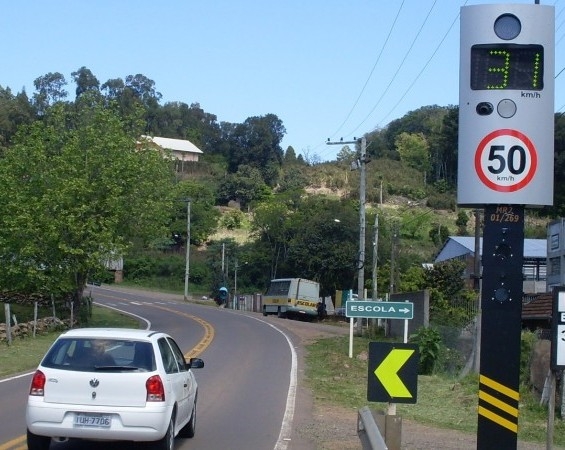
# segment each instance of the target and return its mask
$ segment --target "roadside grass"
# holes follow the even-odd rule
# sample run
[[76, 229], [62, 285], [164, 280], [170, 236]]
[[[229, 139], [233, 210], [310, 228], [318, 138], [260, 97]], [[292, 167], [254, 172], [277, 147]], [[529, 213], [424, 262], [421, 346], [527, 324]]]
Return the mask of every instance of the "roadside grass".
[[0, 377], [9, 376], [35, 369], [44, 354], [54, 340], [60, 333], [55, 331], [39, 335], [34, 338], [29, 337], [13, 340], [11, 346], [4, 342], [0, 347]]
[[[370, 340], [364, 337], [355, 337], [353, 344], [353, 359], [348, 356], [349, 337], [334, 338], [322, 339], [308, 346], [306, 358], [306, 379], [313, 392], [315, 400], [321, 404], [329, 403], [357, 409], [367, 406], [376, 411], [387, 411], [388, 403], [367, 402], [368, 358], [368, 344]], [[477, 433], [477, 407], [478, 377], [473, 375], [460, 379], [438, 375], [425, 376], [419, 375], [418, 380], [417, 404], [396, 404], [397, 415], [407, 419], [438, 428], [454, 429], [471, 433]], [[540, 406], [528, 389], [524, 388], [520, 394], [519, 431], [518, 438], [522, 441], [545, 443], [547, 426], [547, 407]], [[556, 416], [553, 443], [559, 446], [565, 446], [565, 422]]]
[[[0, 377], [17, 374], [35, 369], [48, 348], [62, 331], [60, 329], [41, 334], [37, 334], [35, 338], [31, 337], [13, 339], [11, 346], [6, 342], [0, 344]], [[94, 306], [88, 322], [87, 327], [115, 327], [122, 328], [126, 327], [139, 328], [139, 321], [115, 311], [100, 307]]]

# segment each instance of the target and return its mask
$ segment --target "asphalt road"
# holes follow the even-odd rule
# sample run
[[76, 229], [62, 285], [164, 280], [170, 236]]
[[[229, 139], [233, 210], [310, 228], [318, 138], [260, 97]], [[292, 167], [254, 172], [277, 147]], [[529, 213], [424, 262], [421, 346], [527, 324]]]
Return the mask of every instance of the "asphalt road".
[[[102, 287], [92, 287], [92, 294], [96, 302], [138, 316], [143, 326], [166, 331], [176, 339], [187, 356], [198, 356], [204, 359], [205, 367], [195, 371], [199, 387], [199, 395], [196, 436], [191, 439], [177, 439], [176, 449], [238, 450], [259, 449], [286, 450], [290, 445], [295, 415], [297, 372], [297, 358], [288, 332], [262, 319], [260, 315], [252, 315], [230, 310], [176, 301], [173, 296], [116, 291]], [[31, 375], [26, 376], [0, 381], [0, 450], [25, 449], [25, 403]], [[124, 445], [87, 445], [71, 441], [51, 444], [51, 450], [74, 450], [90, 448], [125, 449]]]

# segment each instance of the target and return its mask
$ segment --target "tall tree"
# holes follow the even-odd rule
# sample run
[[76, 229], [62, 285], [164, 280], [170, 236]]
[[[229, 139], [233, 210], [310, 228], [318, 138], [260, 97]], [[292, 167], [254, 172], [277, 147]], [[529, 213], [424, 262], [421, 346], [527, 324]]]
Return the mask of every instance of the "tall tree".
[[124, 254], [134, 241], [148, 245], [152, 240], [165, 234], [171, 206], [172, 172], [169, 159], [153, 149], [136, 144], [136, 138], [125, 131], [123, 123], [116, 114], [95, 102], [85, 99], [85, 106], [74, 113], [60, 104], [49, 109], [43, 120], [22, 128], [18, 134], [14, 146], [8, 149], [0, 161], [0, 252], [5, 270], [0, 271], [0, 288], [59, 295], [72, 293], [77, 309], [89, 274], [104, 268], [104, 262]]
[[54, 73], [49, 73], [34, 80], [34, 84], [36, 91], [33, 96], [33, 102], [39, 114], [42, 115], [47, 111], [47, 108], [55, 104], [62, 101], [69, 95], [65, 88], [67, 84], [64, 76], [58, 72]]
[[305, 199], [291, 217], [291, 238], [289, 242], [287, 265], [292, 271], [284, 275], [309, 278], [318, 281], [322, 284], [321, 295], [330, 295], [337, 289], [345, 289], [352, 288], [359, 258], [358, 245], [358, 215], [352, 202], [313, 197]]
[[139, 101], [145, 110], [146, 131], [149, 133], [151, 129], [154, 129], [160, 107], [159, 103], [162, 97], [161, 93], [155, 90], [155, 82], [142, 74], [138, 74], [134, 75], [128, 75], [125, 80], [125, 84], [126, 88], [124, 92], [124, 98], [130, 106]]
[[293, 147], [292, 146], [288, 146], [284, 155], [284, 163], [285, 165], [289, 165], [296, 164], [297, 160], [296, 157], [296, 153]]
[[189, 106], [185, 103], [181, 102], [167, 102], [164, 106], [156, 109], [155, 120], [148, 131], [151, 135], [189, 140], [206, 153], [218, 153], [219, 151], [217, 147], [220, 142], [220, 128], [215, 115], [204, 112], [198, 103], [194, 103]]
[[283, 151], [280, 145], [286, 131], [280, 119], [275, 114], [268, 114], [261, 117], [250, 117], [242, 124], [236, 127], [231, 136], [228, 171], [232, 173], [237, 172], [239, 165], [248, 165], [257, 168], [261, 173], [265, 182], [271, 187], [275, 186], [279, 176], [279, 170], [283, 160]]
[[257, 239], [257, 245], [266, 248], [269, 260], [270, 278], [277, 278], [279, 271], [279, 265], [286, 259], [290, 237], [290, 221], [291, 211], [287, 205], [282, 202], [271, 199], [267, 199], [259, 204], [254, 211], [251, 231]]
[[175, 202], [174, 216], [170, 226], [172, 235], [182, 236], [185, 243], [187, 238], [187, 208], [186, 201], [190, 200], [191, 243], [198, 244], [203, 244], [216, 229], [220, 213], [214, 206], [215, 202], [215, 192], [207, 185], [190, 180], [184, 180], [175, 185], [173, 194]]
[[430, 167], [430, 163], [429, 146], [424, 135], [422, 133], [412, 134], [404, 132], [397, 136], [395, 143], [396, 148], [400, 156], [402, 161], [410, 167], [423, 171], [425, 176]]
[[260, 201], [266, 198], [272, 192], [263, 179], [260, 172], [257, 168], [247, 165], [241, 165], [236, 173], [227, 175], [225, 179], [221, 182], [218, 191], [218, 196], [220, 200], [226, 203], [231, 200], [237, 200], [244, 208], [249, 206], [252, 201]]
[[135, 75], [127, 75], [125, 82], [125, 86], [132, 91], [137, 98], [142, 101], [143, 104], [147, 106], [153, 106], [157, 104], [162, 97], [162, 94], [156, 91], [155, 86], [155, 82], [142, 74], [137, 74]]
[[23, 124], [29, 123], [36, 119], [35, 111], [28, 98], [24, 90], [14, 96], [9, 88], [3, 89], [0, 85], [0, 146], [9, 145], [18, 127]]
[[73, 79], [77, 86], [76, 89], [76, 96], [77, 98], [86, 92], [89, 91], [99, 92], [100, 87], [100, 83], [97, 78], [93, 75], [91, 71], [84, 66], [83, 66], [76, 71], [71, 73]]
[[123, 94], [125, 87], [124, 81], [120, 77], [115, 79], [110, 79], [101, 85], [101, 90], [106, 96], [108, 100], [116, 100], [120, 99]]
[[435, 176], [435, 181], [444, 180], [451, 186], [455, 186], [457, 178], [458, 162], [458, 107], [447, 107], [447, 113], [443, 119], [442, 131], [438, 141], [437, 153], [432, 163], [436, 167], [432, 170]]

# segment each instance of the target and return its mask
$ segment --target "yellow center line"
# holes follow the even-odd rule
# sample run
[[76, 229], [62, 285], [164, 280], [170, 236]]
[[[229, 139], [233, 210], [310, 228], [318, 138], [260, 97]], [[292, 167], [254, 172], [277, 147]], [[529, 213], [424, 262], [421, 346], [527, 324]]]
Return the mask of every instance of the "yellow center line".
[[16, 438], [6, 442], [7, 443], [0, 444], [0, 450], [23, 450], [27, 449], [26, 441], [26, 437], [27, 436], [23, 435]]
[[183, 316], [193, 320], [199, 323], [204, 329], [204, 335], [202, 339], [190, 350], [185, 353], [185, 358], [195, 357], [203, 353], [208, 346], [210, 345], [214, 338], [215, 333], [214, 329], [211, 324], [200, 318], [191, 314], [186, 313], [182, 312], [158, 305], [148, 305], [155, 308], [163, 310], [174, 313], [174, 314]]
[[[190, 350], [184, 354], [185, 358], [195, 357], [203, 353], [206, 348], [210, 345], [214, 338], [215, 332], [213, 326], [199, 317], [186, 313], [159, 305], [149, 303], [145, 303], [145, 305], [186, 317], [199, 323], [204, 329], [204, 337]], [[129, 300], [122, 297], [119, 297], [106, 294], [101, 294], [102, 296], [113, 299], [123, 301], [130, 303], [134, 302], [133, 300]]]

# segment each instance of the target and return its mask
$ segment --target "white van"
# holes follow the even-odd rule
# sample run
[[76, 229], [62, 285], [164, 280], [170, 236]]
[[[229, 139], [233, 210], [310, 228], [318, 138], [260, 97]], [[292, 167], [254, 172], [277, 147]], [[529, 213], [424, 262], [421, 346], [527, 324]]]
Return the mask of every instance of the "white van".
[[314, 319], [317, 315], [317, 305], [320, 300], [319, 293], [319, 283], [311, 280], [300, 278], [287, 278], [283, 279], [272, 279], [265, 295], [262, 296], [262, 311], [264, 316], [271, 314], [276, 314], [280, 317], [298, 316], [302, 316], [308, 319]]

